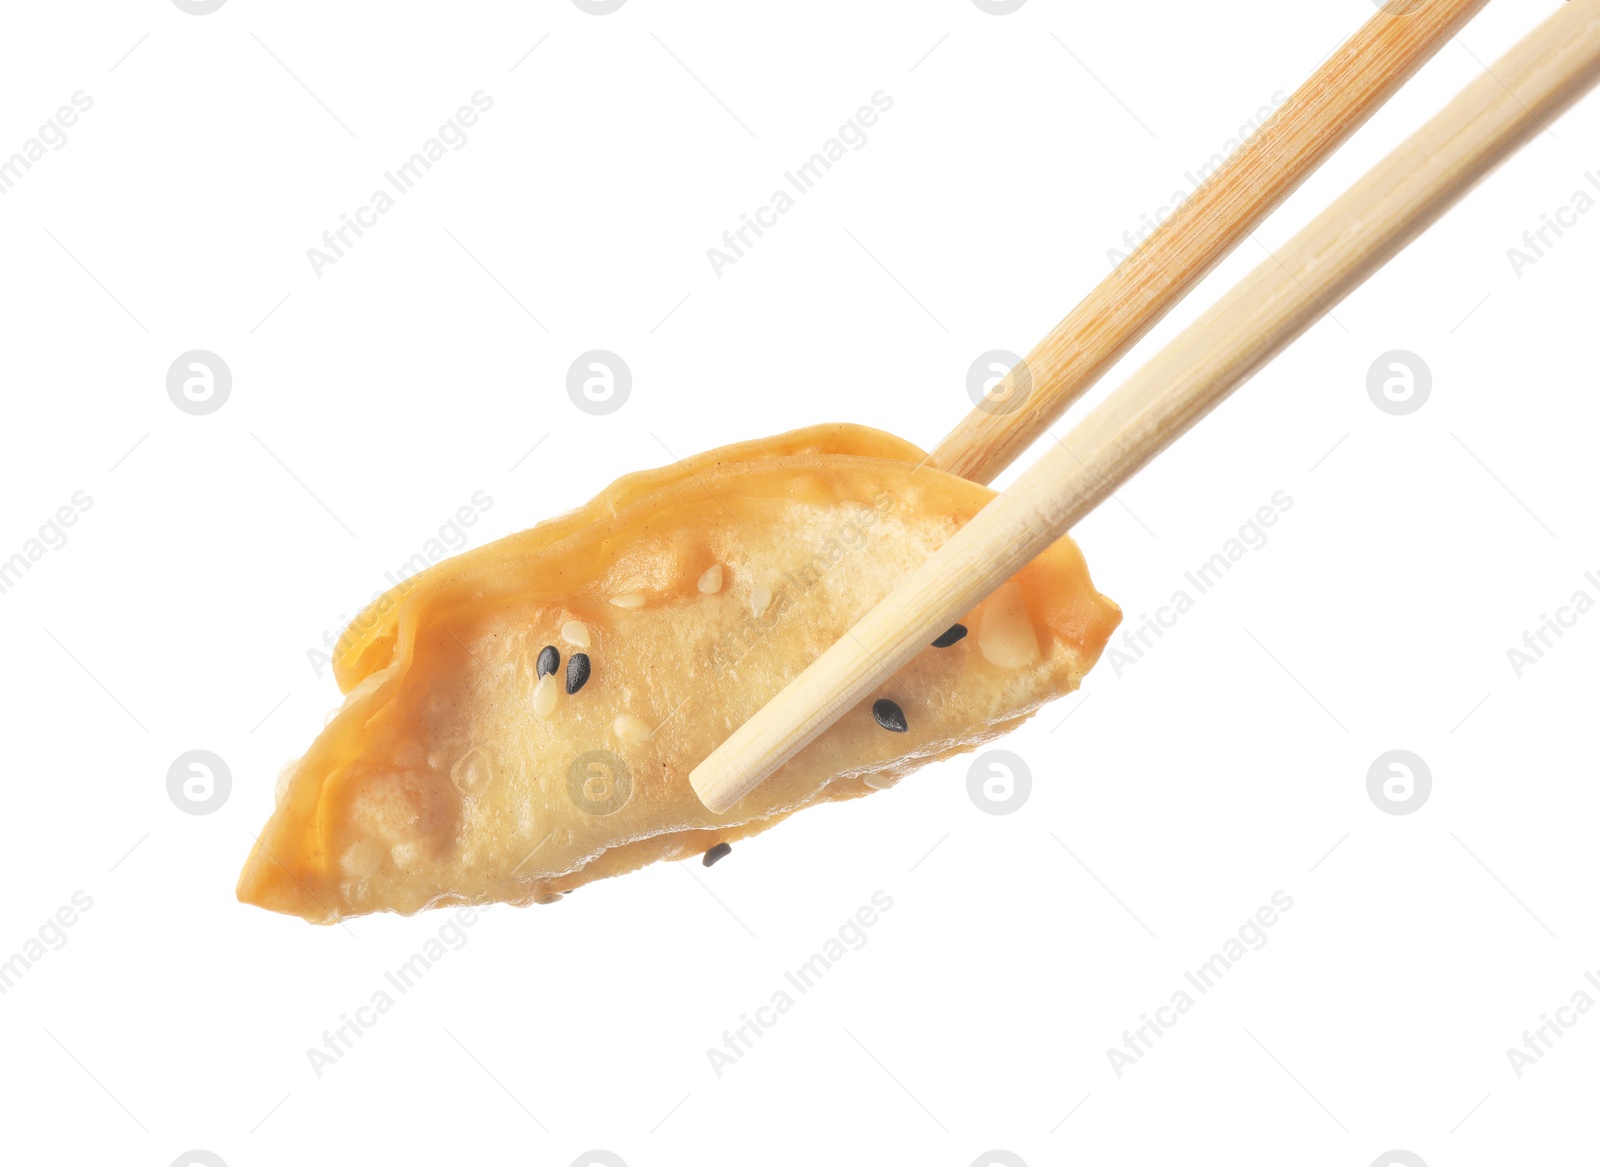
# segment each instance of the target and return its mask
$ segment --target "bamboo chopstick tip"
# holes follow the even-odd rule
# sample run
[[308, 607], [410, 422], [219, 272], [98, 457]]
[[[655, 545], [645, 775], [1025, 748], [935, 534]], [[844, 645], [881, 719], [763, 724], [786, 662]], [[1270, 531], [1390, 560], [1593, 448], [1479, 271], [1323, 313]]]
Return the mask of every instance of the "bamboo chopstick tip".
[[708, 811], [717, 815], [726, 814], [755, 783], [750, 783], [743, 789], [730, 789], [726, 781], [728, 774], [726, 767], [715, 764], [715, 752], [691, 771], [688, 781], [695, 794]]
[[[992, 591], [991, 575], [1007, 578], [1040, 550], [1031, 537], [1058, 536], [1309, 327], [1546, 123], [1600, 80], [1600, 0], [1578, 0], [1551, 17], [1293, 238], [1289, 244], [1197, 320], [1077, 426], [1067, 440], [1083, 434], [1083, 455], [1062, 440], [991, 503], [690, 773], [691, 787], [712, 813], [723, 814], [905, 661], [943, 624], [907, 631], [945, 598], [952, 618]], [[1409, 33], [1396, 32], [1408, 54], [1389, 61], [1335, 119], [1315, 101], [1304, 117], [1352, 128], [1486, 0], [1433, 0]], [[996, 415], [980, 407], [925, 460], [984, 482], [991, 476], [983, 462]], [[1367, 69], [1374, 58], [1356, 52], [1342, 68]], [[1282, 175], [1275, 189], [1293, 187]], [[1343, 140], [1325, 132], [1318, 140]]]

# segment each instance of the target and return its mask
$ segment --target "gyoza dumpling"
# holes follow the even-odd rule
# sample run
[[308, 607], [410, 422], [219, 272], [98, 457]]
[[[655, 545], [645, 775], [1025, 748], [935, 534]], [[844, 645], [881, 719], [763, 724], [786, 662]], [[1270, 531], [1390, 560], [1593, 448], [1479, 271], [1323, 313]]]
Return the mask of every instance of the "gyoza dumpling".
[[866, 795], [931, 761], [972, 748], [1016, 726], [1043, 703], [1075, 690], [1121, 617], [1117, 607], [1094, 590], [1077, 545], [1063, 537], [961, 622], [972, 633], [925, 651], [723, 816], [705, 810], [686, 780], [692, 768], [993, 497], [993, 491], [926, 466], [923, 452], [889, 435], [855, 426], [823, 426], [703, 453], [673, 467], [626, 476], [578, 511], [438, 564], [387, 593], [356, 619], [334, 651], [344, 704], [304, 756], [279, 779], [276, 809], [248, 859], [237, 889], [240, 900], [326, 924], [354, 914], [468, 902], [544, 902], [587, 882], [753, 835], [809, 804]]

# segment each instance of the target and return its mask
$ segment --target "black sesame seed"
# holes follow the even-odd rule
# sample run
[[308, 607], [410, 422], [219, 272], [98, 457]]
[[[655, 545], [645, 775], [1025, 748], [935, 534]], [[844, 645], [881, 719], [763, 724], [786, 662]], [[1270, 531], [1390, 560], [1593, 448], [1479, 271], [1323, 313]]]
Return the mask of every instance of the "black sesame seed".
[[725, 842], [720, 842], [708, 850], [703, 857], [703, 866], [710, 867], [731, 853], [731, 845]]
[[903, 710], [899, 705], [888, 699], [875, 700], [872, 710], [874, 718], [880, 726], [892, 732], [902, 733], [907, 732], [908, 726]]
[[554, 645], [546, 645], [541, 650], [537, 658], [536, 671], [538, 679], [555, 673], [560, 666], [560, 652]]
[[932, 642], [932, 647], [939, 648], [948, 648], [967, 636], [968, 629], [962, 624], [956, 623]]
[[590, 659], [586, 653], [575, 653], [569, 658], [566, 674], [566, 692], [570, 695], [579, 691], [589, 679], [591, 671]]

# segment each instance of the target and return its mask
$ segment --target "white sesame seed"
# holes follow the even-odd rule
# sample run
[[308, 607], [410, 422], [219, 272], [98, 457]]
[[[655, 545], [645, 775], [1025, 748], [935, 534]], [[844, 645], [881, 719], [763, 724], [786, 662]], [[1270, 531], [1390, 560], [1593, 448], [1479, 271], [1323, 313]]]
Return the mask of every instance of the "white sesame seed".
[[612, 727], [615, 734], [622, 742], [637, 743], [649, 740], [652, 732], [650, 726], [641, 718], [631, 713], [625, 713], [616, 717]]
[[1041, 653], [1034, 627], [1021, 590], [1013, 579], [996, 590], [985, 603], [978, 634], [979, 648], [984, 659], [991, 664], [1005, 669], [1017, 669], [1030, 666], [1040, 659]]
[[891, 788], [897, 784], [897, 779], [883, 774], [873, 773], [863, 776], [863, 783], [870, 788], [877, 790], [883, 790]]
[[772, 592], [768, 587], [758, 586], [751, 593], [751, 603], [752, 613], [756, 618], [760, 618], [772, 603]]
[[629, 609], [637, 609], [643, 607], [647, 599], [642, 593], [627, 593], [610, 597], [610, 603], [620, 608]]
[[554, 711], [560, 690], [560, 683], [554, 674], [547, 674], [538, 680], [532, 693], [532, 705], [535, 715], [542, 719], [548, 718]]
[[718, 563], [708, 568], [699, 578], [697, 588], [702, 594], [717, 594], [723, 586], [724, 570], [722, 564]]
[[591, 640], [589, 630], [584, 623], [577, 621], [568, 621], [563, 624], [561, 631], [562, 638], [569, 644], [584, 649], [591, 647]]

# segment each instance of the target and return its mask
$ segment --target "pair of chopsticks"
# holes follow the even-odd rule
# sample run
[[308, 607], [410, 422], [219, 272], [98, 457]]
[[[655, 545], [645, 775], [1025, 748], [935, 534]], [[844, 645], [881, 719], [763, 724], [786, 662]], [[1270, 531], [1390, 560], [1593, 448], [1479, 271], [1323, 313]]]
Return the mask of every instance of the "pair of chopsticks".
[[[702, 762], [689, 776], [697, 796], [714, 813], [724, 812], [1070, 528], [1448, 210], [1476, 184], [1600, 80], [1600, 0], [1570, 0], [1148, 362]], [[1008, 415], [974, 410], [929, 458], [938, 468], [987, 483], [1039, 436], [1488, 0], [1427, 0], [1406, 16], [1380, 12], [1314, 74], [1249, 142], [1025, 358], [1033, 384], [1024, 408]], [[997, 400], [1018, 389], [1009, 375], [990, 392]]]

